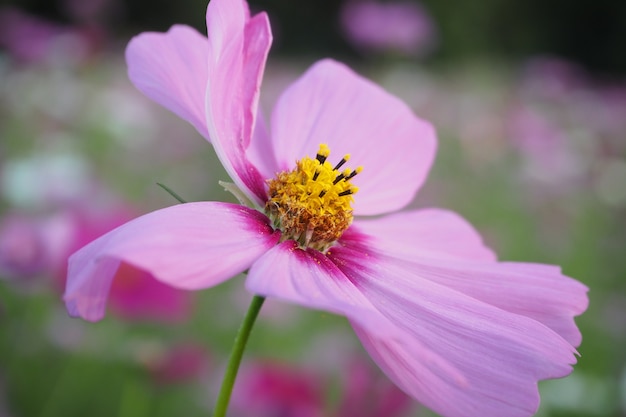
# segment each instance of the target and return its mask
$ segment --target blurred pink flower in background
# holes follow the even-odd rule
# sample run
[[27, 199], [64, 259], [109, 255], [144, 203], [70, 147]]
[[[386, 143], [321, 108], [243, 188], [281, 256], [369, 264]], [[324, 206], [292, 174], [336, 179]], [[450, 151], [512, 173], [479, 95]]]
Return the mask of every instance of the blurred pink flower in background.
[[[538, 57], [530, 61], [524, 68], [521, 79], [514, 92], [514, 98], [503, 118], [506, 122], [507, 134], [515, 148], [522, 155], [526, 177], [550, 185], [569, 185], [569, 191], [581, 192], [580, 185], [593, 183], [596, 188], [601, 183], [599, 192], [602, 200], [620, 204], [624, 197], [606, 198], [610, 194], [621, 194], [618, 187], [611, 185], [605, 189], [605, 169], [617, 161], [620, 165], [626, 141], [621, 140], [626, 126], [626, 88], [623, 83], [615, 82], [608, 83], [592, 78], [578, 65], [556, 57]], [[620, 172], [617, 183], [622, 182], [624, 177]], [[608, 183], [616, 183], [615, 178]]]
[[30, 63], [47, 63], [52, 61], [60, 63], [66, 60], [70, 62], [82, 62], [86, 60], [99, 50], [103, 41], [103, 35], [100, 29], [91, 26], [79, 27], [64, 26], [26, 13], [16, 8], [10, 7], [0, 7], [0, 46], [5, 47], [12, 56], [19, 61]]
[[200, 344], [191, 342], [180, 342], [170, 346], [159, 355], [150, 358], [146, 365], [158, 383], [165, 384], [177, 384], [193, 382], [204, 376], [208, 373], [211, 360], [210, 356], [206, 349]]
[[103, 20], [113, 15], [121, 13], [123, 11], [125, 3], [119, 0], [62, 0], [61, 2], [64, 10], [72, 17], [74, 21], [82, 23], [93, 23], [102, 24]]
[[178, 322], [183, 321], [190, 315], [190, 294], [164, 284], [145, 271], [123, 263], [118, 270], [110, 291], [110, 307], [114, 313], [120, 317], [130, 320], [146, 320], [164, 322]]
[[327, 406], [326, 390], [331, 382], [331, 375], [327, 373], [322, 374], [303, 367], [275, 361], [250, 363], [243, 368], [234, 389], [232, 407], [234, 414], [246, 416], [252, 413], [258, 417], [320, 417], [324, 416], [341, 417], [404, 417], [413, 407], [413, 400], [372, 367], [370, 363], [361, 359], [358, 354], [353, 354], [349, 363], [333, 371], [341, 373], [340, 395], [335, 405]]
[[0, 277], [17, 280], [23, 278], [29, 278], [48, 273], [57, 269], [59, 262], [65, 263], [68, 253], [67, 249], [68, 235], [68, 219], [62, 215], [55, 215], [42, 218], [31, 216], [21, 213], [12, 213], [4, 216], [0, 223]]
[[415, 404], [408, 396], [371, 366], [369, 362], [361, 360], [352, 360], [348, 367], [343, 373], [344, 379], [341, 399], [339, 403], [337, 412], [332, 414], [337, 417], [397, 417], [406, 416]]
[[233, 392], [232, 403], [233, 414], [247, 416], [252, 414], [256, 417], [323, 417], [324, 403], [324, 380], [318, 375], [308, 370], [296, 368], [287, 364], [276, 362], [258, 362], [243, 367]]
[[341, 24], [347, 39], [357, 48], [363, 51], [396, 52], [408, 55], [424, 55], [434, 47], [437, 35], [434, 22], [426, 11], [419, 3], [412, 1], [383, 2], [367, 0], [349, 0], [344, 5], [341, 11]]
[[[587, 288], [550, 265], [499, 262], [470, 224], [453, 212], [438, 209], [398, 212], [411, 201], [425, 180], [435, 155], [436, 141], [432, 125], [416, 117], [404, 103], [334, 60], [318, 61], [282, 94], [267, 126], [258, 114], [259, 89], [272, 37], [265, 13], [251, 17], [243, 0], [211, 0], [207, 10], [208, 39], [188, 26], [176, 25], [166, 33], [145, 33], [133, 39], [126, 50], [130, 78], [141, 91], [188, 121], [211, 143], [235, 185], [227, 186], [248, 206], [210, 201], [176, 205], [144, 215], [99, 238], [71, 256], [65, 300], [69, 314], [94, 321], [103, 318], [108, 290], [121, 264], [131, 264], [152, 274], [160, 281], [179, 288], [198, 289], [212, 287], [248, 269], [246, 287], [253, 293], [347, 316], [368, 353], [393, 382], [423, 404], [448, 417], [529, 416], [539, 407], [537, 381], [569, 375], [582, 337], [573, 319], [587, 309]], [[364, 165], [364, 170], [338, 169], [348, 158]], [[344, 157], [335, 169], [326, 159], [331, 150]], [[287, 202], [280, 197], [293, 195]]]
[[626, 129], [626, 99], [626, 83], [604, 86], [598, 91], [599, 101], [602, 105], [599, 109], [598, 114], [591, 121], [599, 132], [603, 139], [608, 142], [606, 151], [614, 155], [624, 155], [626, 152], [626, 140], [621, 140]]
[[[32, 215], [18, 214], [5, 216], [0, 224], [0, 275], [15, 280], [26, 277], [38, 277], [52, 279], [54, 287], [64, 288], [67, 271], [67, 257], [81, 247], [132, 218], [132, 210], [126, 207], [116, 206], [106, 206], [94, 208], [82, 203], [76, 203], [55, 209], [51, 215]], [[123, 263], [117, 272], [109, 294], [109, 306], [114, 314], [127, 320], [156, 320], [162, 322], [178, 322], [187, 318], [191, 312], [191, 293], [171, 287], [155, 280], [153, 276], [145, 271]]]
[[530, 93], [545, 98], [558, 99], [565, 99], [571, 96], [572, 92], [579, 90], [587, 86], [589, 81], [587, 75], [583, 69], [578, 65], [565, 59], [554, 56], [537, 56], [526, 63], [522, 69], [521, 89]]
[[512, 140], [512, 144], [524, 156], [526, 164], [525, 173], [533, 179], [562, 184], [571, 183], [575, 180], [579, 180], [584, 166], [576, 157], [572, 149], [571, 139], [565, 130], [548, 118], [546, 113], [538, 111], [527, 105], [519, 104], [511, 109], [507, 118], [508, 124], [508, 137]]

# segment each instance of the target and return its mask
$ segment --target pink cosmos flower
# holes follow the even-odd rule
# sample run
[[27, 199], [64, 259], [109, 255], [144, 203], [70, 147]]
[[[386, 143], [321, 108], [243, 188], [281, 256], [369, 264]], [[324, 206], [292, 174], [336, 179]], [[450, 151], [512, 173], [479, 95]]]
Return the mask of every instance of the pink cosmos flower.
[[[413, 115], [405, 104], [336, 61], [326, 60], [316, 63], [280, 96], [267, 126], [258, 113], [259, 88], [271, 40], [268, 18], [264, 12], [251, 17], [244, 0], [211, 0], [207, 12], [208, 39], [188, 26], [174, 26], [166, 33], [144, 33], [131, 40], [126, 53], [131, 81], [144, 93], [190, 122], [210, 141], [236, 186], [229, 186], [246, 205], [217, 202], [199, 202], [176, 205], [139, 217], [85, 246], [70, 258], [65, 300], [69, 313], [92, 321], [103, 317], [108, 290], [122, 262], [147, 271], [163, 282], [179, 288], [196, 289], [212, 287], [247, 269], [246, 287], [252, 292], [347, 316], [366, 350], [392, 381], [417, 400], [444, 416], [528, 416], [536, 411], [539, 401], [537, 381], [569, 375], [581, 337], [573, 318], [587, 309], [587, 287], [563, 275], [557, 266], [498, 262], [473, 228], [457, 214], [437, 209], [397, 212], [410, 202], [425, 179], [434, 157], [436, 141], [432, 126]], [[348, 159], [360, 167], [341, 169]]]

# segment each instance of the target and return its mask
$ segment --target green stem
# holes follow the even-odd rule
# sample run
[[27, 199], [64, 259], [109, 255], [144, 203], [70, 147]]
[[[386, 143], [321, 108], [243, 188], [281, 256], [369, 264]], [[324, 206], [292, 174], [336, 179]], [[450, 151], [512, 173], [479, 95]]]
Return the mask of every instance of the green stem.
[[165, 185], [157, 182], [156, 184], [167, 192], [173, 197], [181, 203], [186, 203], [188, 202], [181, 197], [175, 192], [171, 189]]
[[231, 395], [236, 377], [241, 361], [245, 347], [255, 321], [266, 298], [256, 295], [253, 298], [235, 339], [235, 341], [227, 366], [220, 390], [214, 410], [213, 417], [225, 417]]

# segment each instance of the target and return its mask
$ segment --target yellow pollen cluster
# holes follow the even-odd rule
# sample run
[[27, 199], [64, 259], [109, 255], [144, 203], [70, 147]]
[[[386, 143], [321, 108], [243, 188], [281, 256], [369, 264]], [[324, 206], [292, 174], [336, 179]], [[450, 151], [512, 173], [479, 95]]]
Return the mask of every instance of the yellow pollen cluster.
[[322, 143], [315, 159], [307, 157], [297, 161], [295, 170], [278, 173], [274, 179], [268, 180], [269, 190], [269, 199], [265, 206], [266, 213], [272, 220], [276, 228], [283, 232], [283, 240], [292, 239], [299, 243], [300, 247], [310, 247], [324, 252], [337, 240], [350, 225], [353, 218], [351, 204], [354, 200], [353, 195], [359, 190], [349, 181], [363, 170], [361, 166], [354, 170], [340, 168], [349, 160], [350, 155], [345, 155], [334, 167], [326, 160], [330, 153], [328, 146]]

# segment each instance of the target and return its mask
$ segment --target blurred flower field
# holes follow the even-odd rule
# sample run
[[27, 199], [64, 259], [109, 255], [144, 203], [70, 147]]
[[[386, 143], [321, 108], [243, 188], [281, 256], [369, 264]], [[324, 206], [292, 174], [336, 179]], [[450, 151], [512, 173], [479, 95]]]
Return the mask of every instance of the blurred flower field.
[[[239, 277], [210, 290], [191, 293], [168, 288], [137, 270], [128, 270], [112, 288], [107, 317], [97, 324], [69, 318], [61, 299], [68, 255], [97, 236], [140, 214], [178, 203], [156, 183], [164, 184], [189, 201], [235, 201], [217, 182], [228, 178], [212, 149], [193, 127], [144, 97], [129, 83], [121, 48], [76, 55], [61, 46], [32, 61], [19, 60], [9, 53], [0, 55], [0, 387], [0, 417], [99, 416], [141, 417], [204, 416], [210, 413], [235, 333], [251, 297]], [[503, 260], [540, 262], [561, 265], [565, 273], [589, 286], [590, 309], [577, 320], [583, 335], [579, 361], [570, 377], [541, 383], [542, 404], [538, 416], [618, 416], [626, 414], [626, 102], [626, 84], [600, 82], [573, 64], [554, 57], [538, 57], [517, 68], [483, 60], [450, 68], [425, 67], [412, 60], [396, 58], [356, 61], [351, 67], [406, 101], [419, 116], [436, 125], [440, 146], [434, 169], [411, 207], [444, 207], [458, 212], [474, 224]], [[434, 415], [396, 389], [366, 356], [345, 319], [268, 299], [250, 341], [230, 415], [271, 417], [338, 416], [423, 416]], [[274, 57], [265, 72], [261, 107], [268, 113], [280, 92], [315, 60]]]

